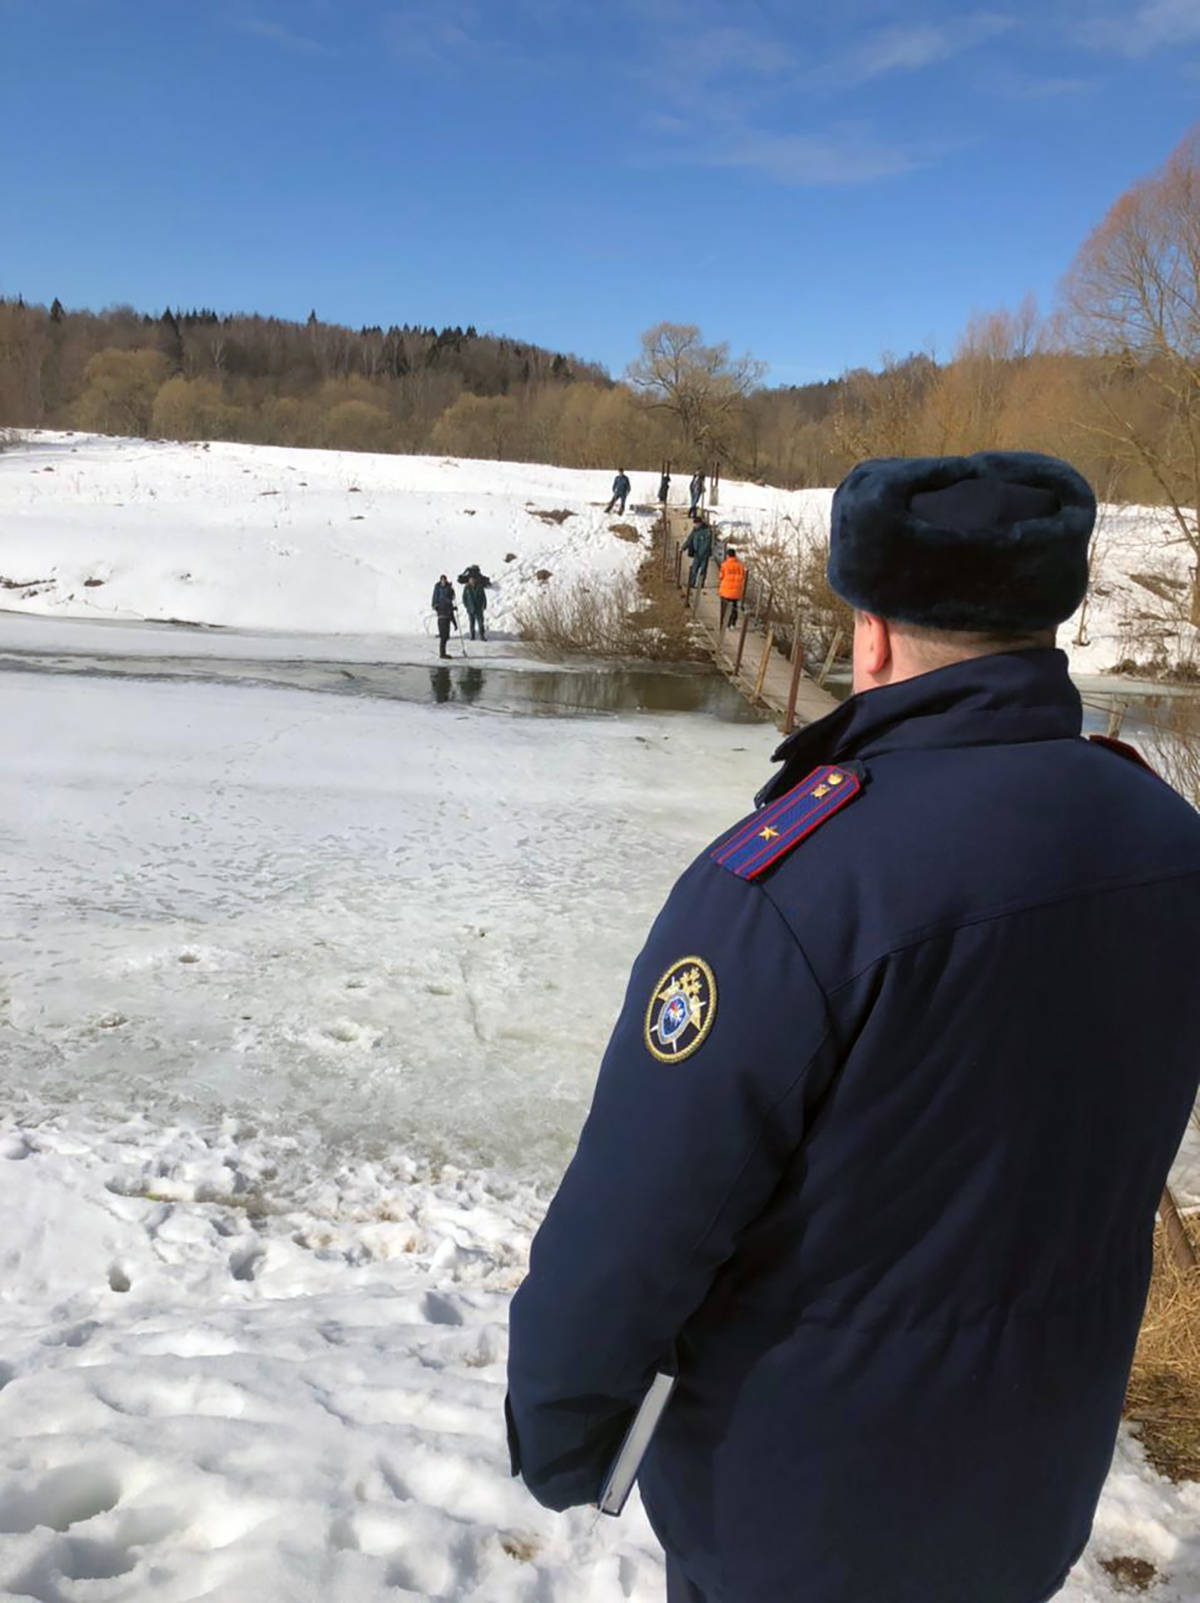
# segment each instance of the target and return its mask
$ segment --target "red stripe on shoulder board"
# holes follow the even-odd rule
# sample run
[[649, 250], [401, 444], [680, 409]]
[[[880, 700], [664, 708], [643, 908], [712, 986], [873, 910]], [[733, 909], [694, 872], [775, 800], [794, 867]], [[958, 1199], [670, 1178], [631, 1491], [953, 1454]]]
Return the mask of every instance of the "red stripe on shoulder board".
[[728, 839], [712, 851], [711, 856], [716, 863], [739, 877], [749, 880], [757, 878], [860, 793], [862, 786], [861, 776], [853, 767], [833, 764], [821, 766], [775, 803], [761, 810], [735, 829]]

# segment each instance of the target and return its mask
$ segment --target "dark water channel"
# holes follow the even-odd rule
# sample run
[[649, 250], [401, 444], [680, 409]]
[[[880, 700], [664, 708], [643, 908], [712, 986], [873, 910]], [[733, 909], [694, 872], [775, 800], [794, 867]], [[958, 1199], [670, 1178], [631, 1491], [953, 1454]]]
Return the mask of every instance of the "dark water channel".
[[762, 718], [718, 671], [701, 668], [620, 668], [536, 669], [459, 659], [428, 665], [297, 660], [268, 661], [202, 656], [161, 657], [10, 652], [0, 654], [0, 670], [84, 677], [128, 678], [146, 681], [225, 683], [298, 689], [319, 693], [456, 707], [527, 716], [572, 717], [637, 713], [703, 713], [731, 723], [758, 723]]

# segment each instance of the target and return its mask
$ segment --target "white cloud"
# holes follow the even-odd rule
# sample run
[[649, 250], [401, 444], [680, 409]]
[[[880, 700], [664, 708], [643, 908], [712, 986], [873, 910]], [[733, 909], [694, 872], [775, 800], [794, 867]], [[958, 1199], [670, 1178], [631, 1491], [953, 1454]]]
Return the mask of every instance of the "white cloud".
[[1144, 0], [1141, 4], [1117, 14], [1092, 19], [1083, 26], [1081, 36], [1084, 42], [1096, 48], [1116, 51], [1131, 58], [1144, 57], [1162, 48], [1177, 47], [1200, 42], [1200, 0]]
[[297, 33], [283, 24], [254, 16], [245, 16], [232, 19], [231, 25], [238, 30], [297, 53], [313, 55], [328, 55], [332, 53], [326, 46], [311, 38]]
[[758, 172], [788, 186], [802, 187], [861, 184], [911, 172], [920, 164], [901, 147], [889, 145], [858, 131], [814, 135], [778, 134], [747, 128], [724, 149], [710, 155], [707, 165]]
[[1029, 101], [1048, 100], [1078, 96], [1094, 92], [1102, 86], [1099, 79], [1066, 76], [1037, 78], [1023, 76], [1017, 73], [1002, 73], [991, 78], [984, 84], [988, 90], [1005, 98]]
[[485, 46], [480, 34], [482, 17], [477, 7], [463, 0], [408, 0], [390, 11], [383, 20], [384, 35], [391, 49], [400, 56], [442, 60], [469, 52], [481, 52]]
[[695, 138], [680, 140], [643, 156], [648, 165], [691, 166], [756, 173], [788, 188], [863, 184], [912, 172], [924, 163], [912, 152], [879, 140], [861, 125], [845, 125], [810, 133], [778, 133], [755, 126], [740, 117], [726, 116], [714, 127]]
[[989, 42], [1012, 30], [1017, 25], [1012, 17], [987, 11], [973, 13], [939, 22], [898, 23], [880, 31], [830, 63], [825, 70], [834, 87], [843, 88], [863, 84], [892, 73], [919, 71]]

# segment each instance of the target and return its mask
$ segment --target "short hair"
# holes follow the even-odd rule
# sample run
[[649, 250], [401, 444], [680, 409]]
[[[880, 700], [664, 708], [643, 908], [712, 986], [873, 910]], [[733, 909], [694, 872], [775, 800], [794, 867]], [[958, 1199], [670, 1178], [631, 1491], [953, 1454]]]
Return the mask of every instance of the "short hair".
[[913, 656], [924, 666], [931, 669], [978, 657], [1022, 650], [1051, 648], [1055, 645], [1056, 631], [1054, 627], [1017, 634], [955, 630], [929, 627], [888, 620], [891, 630], [902, 638]]
[[736, 549], [731, 545], [726, 546], [726, 556], [736, 556]]

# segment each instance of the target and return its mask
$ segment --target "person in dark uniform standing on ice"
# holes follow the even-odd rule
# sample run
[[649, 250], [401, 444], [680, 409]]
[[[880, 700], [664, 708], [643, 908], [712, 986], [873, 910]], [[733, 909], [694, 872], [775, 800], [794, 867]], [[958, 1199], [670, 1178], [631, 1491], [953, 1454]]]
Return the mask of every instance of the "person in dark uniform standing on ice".
[[578, 1148], [533, 1245], [529, 1273], [512, 1303], [507, 1416], [514, 1470], [550, 1509], [594, 1503], [633, 1415], [657, 1371], [679, 1379], [639, 1475], [644, 1504], [667, 1553], [671, 1603], [1040, 1603], [1058, 1591], [1085, 1544], [1110, 1460], [1150, 1271], [1155, 1208], [1196, 1095], [1200, 1025], [1200, 816], [1119, 743], [1081, 739], [1081, 703], [1053, 634], [1083, 598], [1095, 498], [1068, 464], [1023, 452], [863, 463], [834, 496], [829, 579], [855, 610], [853, 697], [783, 743], [757, 809], [704, 851], [675, 887], [635, 965]]
[[615, 477], [612, 486], [612, 496], [605, 510], [606, 515], [612, 513], [616, 509], [620, 514], [624, 514], [627, 499], [631, 492], [631, 482], [623, 467]]
[[478, 627], [480, 640], [486, 640], [485, 617], [487, 602], [485, 584], [478, 568], [474, 568], [468, 574], [462, 593], [462, 600], [469, 622], [471, 641], [475, 640]]
[[431, 603], [437, 618], [439, 641], [439, 657], [445, 658], [449, 655], [447, 648], [452, 628], [456, 628], [458, 622], [455, 601], [455, 591], [447, 576], [442, 574], [434, 588]]

